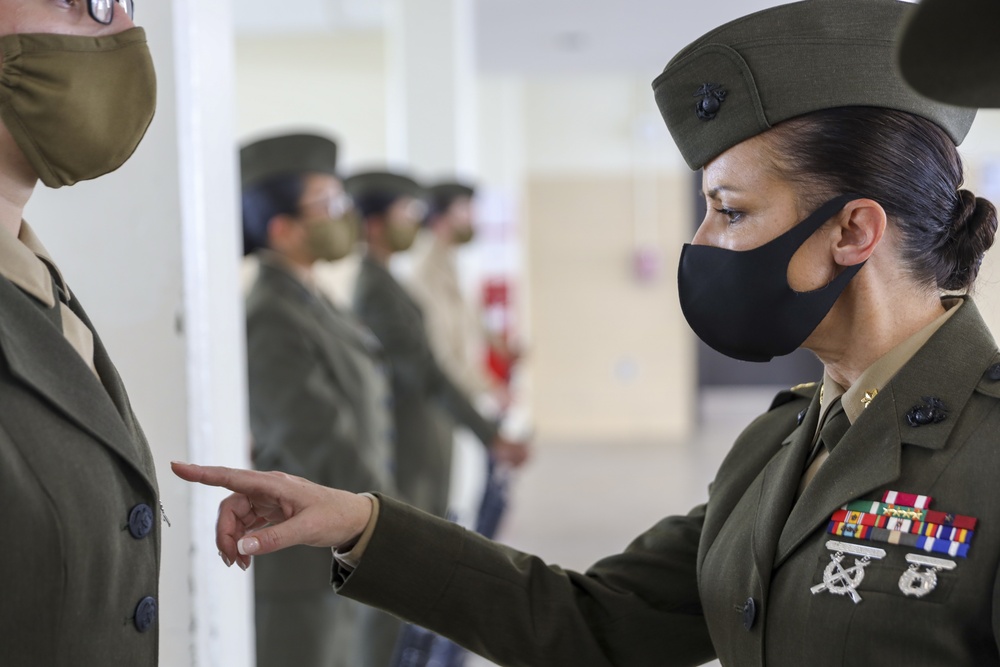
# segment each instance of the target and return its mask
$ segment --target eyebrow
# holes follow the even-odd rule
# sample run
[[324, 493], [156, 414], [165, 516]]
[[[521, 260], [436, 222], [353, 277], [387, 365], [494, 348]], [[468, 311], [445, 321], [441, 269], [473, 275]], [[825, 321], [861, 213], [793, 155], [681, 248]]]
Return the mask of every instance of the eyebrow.
[[723, 192], [734, 193], [741, 193], [745, 191], [740, 188], [726, 185], [722, 185], [713, 188], [705, 192], [705, 196], [711, 199], [718, 199], [718, 195]]

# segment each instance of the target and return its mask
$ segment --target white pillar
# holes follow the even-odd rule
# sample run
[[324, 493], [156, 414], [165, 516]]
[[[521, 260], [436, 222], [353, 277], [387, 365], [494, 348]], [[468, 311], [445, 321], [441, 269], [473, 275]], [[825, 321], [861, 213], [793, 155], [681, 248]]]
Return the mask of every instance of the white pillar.
[[121, 170], [104, 178], [53, 192], [40, 187], [25, 216], [37, 229], [92, 318], [122, 376], [154, 454], [161, 496], [172, 526], [163, 530], [160, 590], [160, 664], [164, 667], [249, 667], [254, 663], [251, 577], [237, 569], [225, 570], [214, 546], [214, 522], [221, 491], [195, 488], [175, 478], [168, 467], [170, 459], [248, 466], [242, 300], [238, 278], [239, 239], [234, 144], [232, 3], [205, 3], [177, 0], [137, 6], [139, 23], [146, 28], [158, 76], [158, 113], [141, 147]]
[[419, 174], [434, 177], [454, 175], [474, 176], [477, 158], [477, 122], [474, 17], [473, 0], [392, 0], [388, 5], [389, 23], [387, 34], [388, 91], [387, 138], [389, 159], [392, 164], [412, 168]]

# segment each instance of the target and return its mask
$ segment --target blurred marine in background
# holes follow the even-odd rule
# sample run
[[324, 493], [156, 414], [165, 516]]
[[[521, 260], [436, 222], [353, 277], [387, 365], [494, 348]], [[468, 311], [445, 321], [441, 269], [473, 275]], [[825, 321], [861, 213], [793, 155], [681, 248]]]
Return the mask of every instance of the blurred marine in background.
[[[518, 466], [527, 458], [527, 445], [507, 441], [499, 435], [496, 424], [483, 416], [473, 405], [469, 393], [458, 385], [441, 366], [428, 337], [424, 313], [411, 296], [389, 271], [389, 261], [393, 254], [410, 250], [427, 211], [424, 190], [408, 176], [388, 172], [367, 172], [350, 177], [345, 184], [362, 216], [367, 248], [355, 288], [354, 305], [356, 312], [382, 342], [391, 365], [397, 434], [396, 445], [396, 482], [402, 499], [418, 508], [443, 518], [448, 508], [454, 425], [458, 423], [472, 431], [497, 459]], [[412, 626], [404, 630], [395, 664], [408, 667], [426, 664], [435, 637]]]
[[[260, 470], [277, 470], [360, 492], [396, 492], [391, 470], [392, 446], [391, 394], [381, 344], [350, 314], [337, 309], [318, 289], [311, 269], [318, 260], [335, 261], [349, 255], [357, 236], [357, 222], [336, 171], [337, 145], [321, 135], [296, 134], [269, 138], [250, 144], [241, 150], [245, 252], [257, 254], [261, 268], [247, 300], [247, 330], [250, 413], [254, 464]], [[258, 667], [386, 667], [399, 631], [399, 623], [391, 617], [339, 597], [330, 588], [330, 550], [302, 546], [255, 566]]]
[[[463, 292], [455, 252], [472, 241], [476, 234], [473, 201], [475, 190], [469, 183], [445, 182], [427, 187], [428, 213], [414, 249], [414, 268], [408, 287], [423, 312], [429, 341], [436, 358], [447, 376], [473, 399], [481, 410], [499, 420], [509, 401], [507, 387], [494, 379], [486, 370], [488, 340], [480, 314]], [[457, 500], [452, 497], [449, 509], [459, 522], [489, 537], [494, 537], [507, 503], [507, 475], [498, 470], [493, 460], [488, 457], [480, 477], [485, 481], [474, 508], [456, 507]], [[445, 638], [436, 637], [431, 646], [429, 664], [442, 667], [462, 667], [465, 651]], [[456, 452], [475, 437], [466, 429], [457, 426], [453, 431]], [[471, 516], [462, 516], [462, 510], [471, 511]]]

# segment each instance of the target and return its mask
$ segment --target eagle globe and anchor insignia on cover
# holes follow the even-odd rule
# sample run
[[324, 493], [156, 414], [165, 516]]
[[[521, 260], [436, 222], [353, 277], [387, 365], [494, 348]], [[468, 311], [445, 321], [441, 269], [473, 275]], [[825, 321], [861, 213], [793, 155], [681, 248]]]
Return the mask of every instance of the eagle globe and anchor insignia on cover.
[[727, 95], [727, 91], [718, 84], [710, 83], [704, 83], [693, 96], [698, 99], [696, 106], [696, 111], [698, 118], [705, 121], [712, 120], [716, 117], [721, 109], [722, 104], [726, 99]]

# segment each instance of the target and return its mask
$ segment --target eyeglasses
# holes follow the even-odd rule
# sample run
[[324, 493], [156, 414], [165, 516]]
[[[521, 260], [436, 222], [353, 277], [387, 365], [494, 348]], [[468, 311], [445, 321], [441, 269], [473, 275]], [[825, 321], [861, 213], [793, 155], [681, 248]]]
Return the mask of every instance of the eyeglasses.
[[134, 18], [134, 4], [133, 0], [88, 0], [88, 6], [91, 17], [100, 24], [107, 25], [111, 24], [113, 20], [115, 4], [119, 5], [131, 20]]
[[332, 218], [340, 218], [347, 214], [353, 207], [354, 203], [351, 197], [343, 193], [332, 197], [325, 197], [311, 200], [300, 205], [300, 209], [304, 209], [322, 206], [327, 210], [328, 215]]

